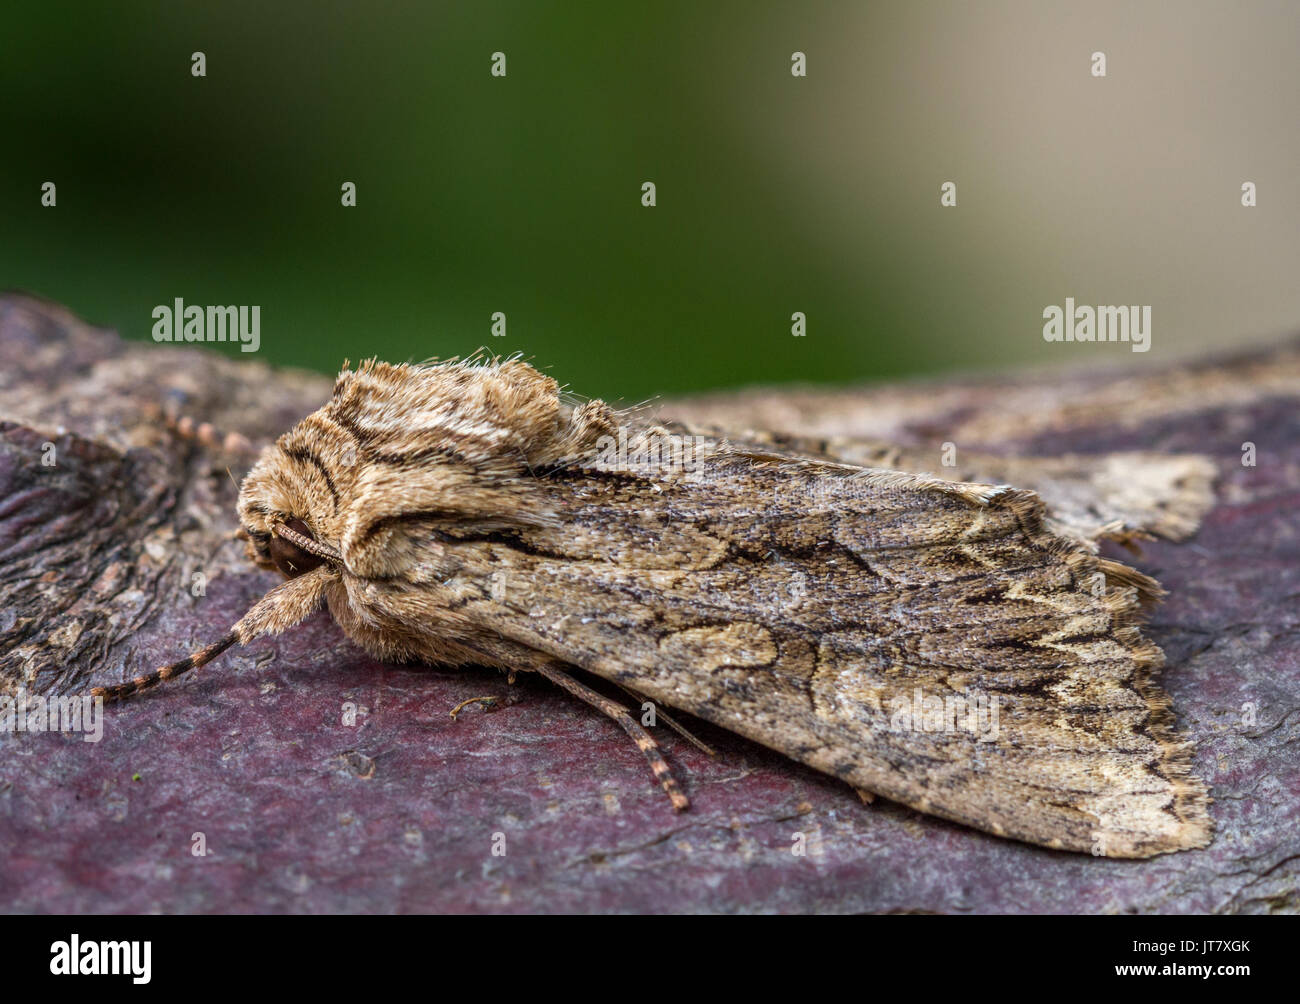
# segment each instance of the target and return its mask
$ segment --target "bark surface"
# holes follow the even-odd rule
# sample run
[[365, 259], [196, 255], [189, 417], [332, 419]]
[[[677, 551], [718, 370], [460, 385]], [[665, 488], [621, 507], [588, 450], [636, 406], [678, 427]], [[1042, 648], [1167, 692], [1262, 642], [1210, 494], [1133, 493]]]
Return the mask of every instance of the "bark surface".
[[[1149, 371], [1018, 376], [839, 391], [762, 391], [664, 404], [664, 417], [807, 436], [876, 438], [921, 452], [944, 443], [1010, 457], [1144, 450], [1211, 455], [1217, 467], [1214, 506], [1187, 541], [1144, 540], [1140, 554], [1112, 553], [1159, 579], [1170, 595], [1154, 612], [1147, 634], [1166, 651], [1165, 685], [1182, 726], [1197, 742], [1196, 771], [1211, 784], [1216, 835], [1211, 847], [1140, 862], [1092, 858], [1005, 841], [878, 800], [865, 806], [848, 786], [700, 722], [690, 726], [720, 753], [714, 760], [663, 728], [657, 733], [694, 806], [677, 816], [618, 726], [534, 677], [377, 664], [348, 642], [324, 612], [288, 635], [232, 651], [187, 680], [105, 711], [103, 740], [91, 744], [75, 733], [0, 733], [0, 909], [16, 912], [213, 911], [829, 911], [1296, 912], [1300, 894], [1300, 343], [1272, 350]], [[0, 693], [79, 694], [175, 659], [217, 638], [279, 578], [252, 568], [231, 536], [241, 457], [223, 457], [174, 435], [161, 420], [162, 402], [259, 443], [273, 438], [327, 398], [332, 380], [190, 349], [126, 342], [46, 302], [14, 295], [0, 299]], [[464, 699], [494, 694], [498, 711], [470, 705], [454, 722], [447, 713]], [[1256, 466], [1242, 465], [1244, 442], [1256, 444]], [[797, 834], [805, 835], [807, 854], [791, 853]]]

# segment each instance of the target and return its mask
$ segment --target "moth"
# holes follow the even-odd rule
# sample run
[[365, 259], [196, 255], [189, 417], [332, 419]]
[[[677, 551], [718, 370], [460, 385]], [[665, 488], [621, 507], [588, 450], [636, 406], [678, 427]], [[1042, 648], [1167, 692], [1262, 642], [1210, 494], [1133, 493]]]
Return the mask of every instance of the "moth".
[[1141, 858], [1209, 843], [1208, 798], [1157, 678], [1163, 655], [1141, 632], [1142, 605], [1160, 594], [1154, 580], [1049, 527], [1044, 504], [1034, 492], [845, 463], [753, 442], [698, 435], [561, 393], [555, 381], [516, 358], [399, 365], [370, 361], [340, 373], [329, 401], [269, 445], [241, 483], [237, 511], [251, 560], [286, 577], [215, 643], [159, 671], [95, 692], [109, 700], [129, 697], [210, 661], [231, 646], [285, 631], [325, 605], [346, 634], [378, 659], [538, 673], [617, 720], [638, 744], [677, 809], [689, 804], [654, 742], [622, 706], [574, 677], [576, 668], [723, 727], [874, 794], [994, 834], [1062, 850]]

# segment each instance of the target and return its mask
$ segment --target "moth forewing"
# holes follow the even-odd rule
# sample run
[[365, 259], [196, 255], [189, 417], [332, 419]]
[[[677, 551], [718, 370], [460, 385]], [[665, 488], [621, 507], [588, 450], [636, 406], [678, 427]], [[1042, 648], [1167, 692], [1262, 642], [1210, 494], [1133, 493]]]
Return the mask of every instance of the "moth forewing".
[[[633, 491], [570, 468], [537, 484], [537, 505], [570, 504], [563, 530], [536, 528], [461, 539], [453, 550], [464, 581], [484, 584], [465, 597], [459, 613], [480, 633], [581, 667], [918, 810], [1049, 847], [1135, 858], [1204, 844], [1210, 835], [1204, 786], [1191, 775], [1189, 749], [1172, 731], [1167, 702], [1153, 680], [1162, 655], [1137, 629], [1139, 592], [1155, 592], [1152, 580], [1046, 532], [1036, 496], [1003, 488], [954, 484], [885, 471], [848, 472], [802, 462], [719, 453], [697, 477], [665, 479], [655, 490]], [[485, 583], [499, 569], [508, 569], [508, 588], [494, 592]]]

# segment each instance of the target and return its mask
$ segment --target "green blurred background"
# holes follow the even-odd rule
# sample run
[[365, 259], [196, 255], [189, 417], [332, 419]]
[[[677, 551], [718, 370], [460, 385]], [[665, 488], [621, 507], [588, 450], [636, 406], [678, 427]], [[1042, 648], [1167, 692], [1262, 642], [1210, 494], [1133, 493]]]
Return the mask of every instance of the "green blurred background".
[[[481, 346], [524, 354], [580, 393], [627, 400], [753, 382], [849, 381], [1035, 363], [1138, 365], [1279, 336], [1300, 328], [1297, 185], [1300, 4], [796, 3], [126, 3], [99, 6], [8, 5], [0, 45], [0, 285], [37, 291], [133, 338], [148, 339], [155, 304], [260, 304], [262, 359], [326, 370], [371, 354], [394, 360], [463, 354]], [[1069, 296], [1084, 304], [1152, 304], [1153, 351], [1136, 356], [1124, 345], [1045, 344], [1041, 310]], [[1240, 206], [1240, 184], [1257, 183], [1260, 206]], [[939, 186], [957, 182], [958, 207], [940, 207]], [[492, 312], [508, 314], [508, 337], [490, 337]], [[1108, 77], [1091, 77], [1092, 51], [1107, 52]], [[357, 183], [358, 207], [340, 206], [342, 182]], [[791, 312], [807, 314], [808, 337], [791, 337]], [[42, 182], [57, 183], [57, 208], [40, 206]], [[641, 207], [641, 182], [657, 184], [658, 206]], [[807, 53], [808, 77], [790, 75], [793, 51]], [[490, 75], [492, 52], [506, 53], [508, 76]], [[206, 53], [207, 77], [190, 75], [193, 51]]]

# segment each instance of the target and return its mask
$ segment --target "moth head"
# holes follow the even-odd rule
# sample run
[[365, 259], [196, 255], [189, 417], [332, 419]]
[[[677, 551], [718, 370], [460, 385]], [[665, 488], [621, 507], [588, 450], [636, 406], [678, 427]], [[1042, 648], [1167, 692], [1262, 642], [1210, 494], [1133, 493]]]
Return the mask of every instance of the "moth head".
[[252, 469], [241, 486], [239, 512], [252, 561], [292, 576], [327, 562], [359, 579], [431, 578], [448, 571], [455, 562], [450, 550], [469, 538], [520, 527], [555, 524], [560, 518], [537, 491], [541, 480], [576, 457], [593, 455], [595, 440], [614, 431], [614, 416], [604, 403], [567, 400], [554, 381], [520, 360], [477, 359], [417, 365], [394, 365], [373, 361], [340, 373], [330, 400], [279, 438]]
[[260, 567], [277, 570], [287, 578], [295, 578], [325, 565], [335, 569], [343, 562], [340, 552], [330, 541], [327, 513], [322, 511], [310, 480], [302, 478], [277, 444], [268, 451], [245, 479], [241, 487], [238, 509], [241, 525], [240, 535], [246, 542], [248, 557]]

